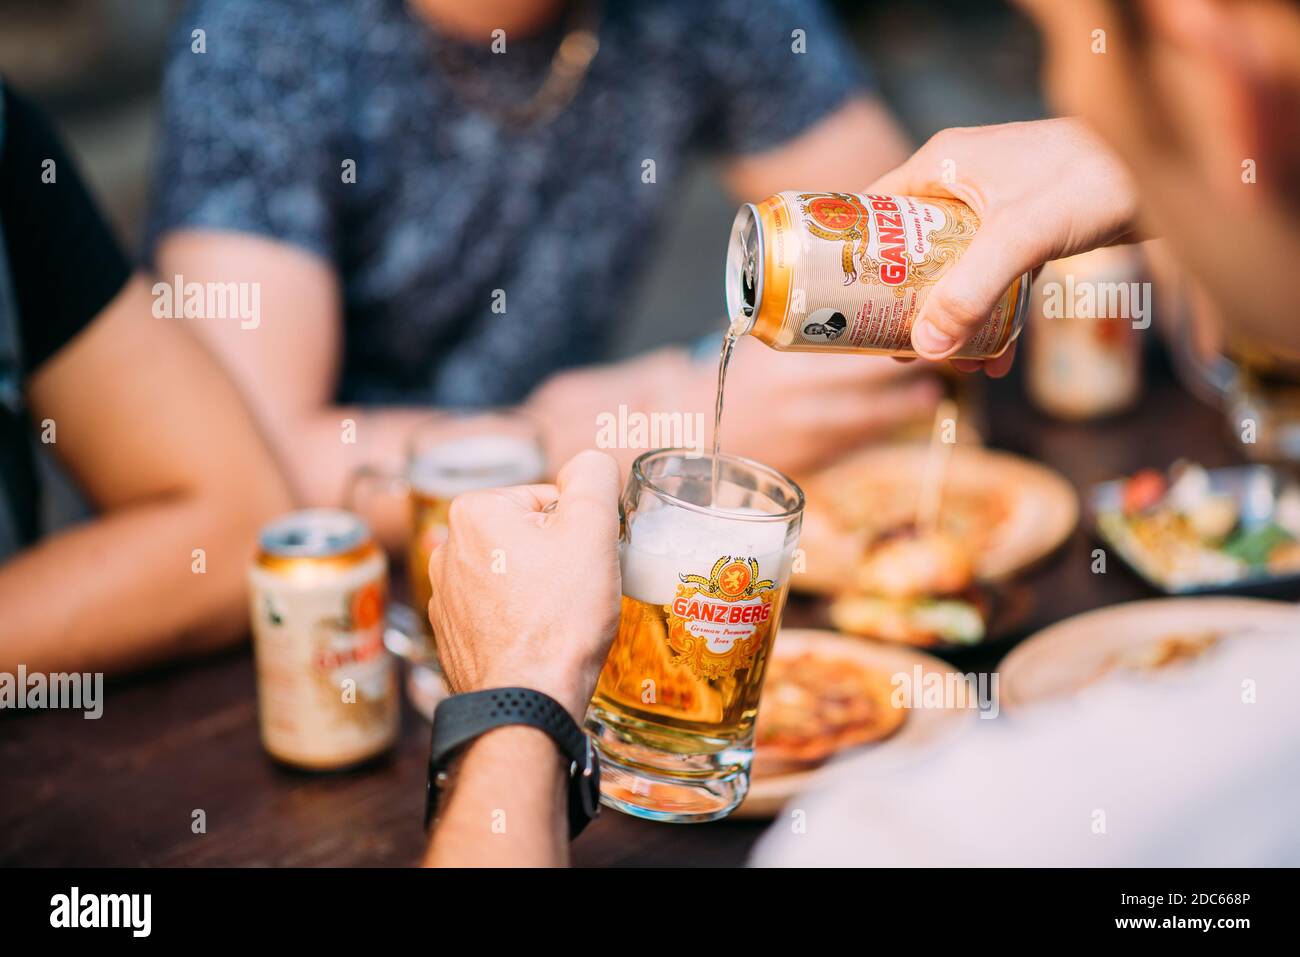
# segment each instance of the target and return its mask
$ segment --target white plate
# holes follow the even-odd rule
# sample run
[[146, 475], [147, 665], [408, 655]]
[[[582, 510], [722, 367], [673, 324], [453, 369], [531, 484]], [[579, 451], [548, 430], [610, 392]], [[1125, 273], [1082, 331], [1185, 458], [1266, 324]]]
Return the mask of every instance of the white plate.
[[1284, 602], [1235, 597], [1201, 597], [1156, 599], [1120, 604], [1077, 615], [1042, 630], [1013, 649], [999, 666], [1001, 709], [1009, 711], [1037, 701], [1075, 693], [1101, 675], [1119, 652], [1147, 642], [1182, 633], [1271, 631], [1291, 627], [1300, 638], [1300, 607]]
[[[974, 557], [976, 576], [983, 581], [1003, 581], [1048, 556], [1070, 536], [1078, 524], [1079, 502], [1073, 486], [1063, 476], [1041, 464], [1012, 454], [975, 447], [957, 447], [952, 452], [944, 485], [946, 493], [977, 494], [988, 487], [1009, 490], [1009, 510]], [[807, 497], [800, 540], [805, 569], [792, 575], [791, 588], [802, 593], [835, 594], [852, 586], [852, 575], [865, 551], [864, 533], [851, 528], [837, 515], [835, 501], [850, 491], [856, 496], [890, 496], [890, 509], [898, 504], [893, 498], [919, 488], [930, 455], [927, 444], [901, 444], [874, 448], [850, 457], [800, 482]], [[915, 513], [911, 503], [899, 513], [907, 517]]]

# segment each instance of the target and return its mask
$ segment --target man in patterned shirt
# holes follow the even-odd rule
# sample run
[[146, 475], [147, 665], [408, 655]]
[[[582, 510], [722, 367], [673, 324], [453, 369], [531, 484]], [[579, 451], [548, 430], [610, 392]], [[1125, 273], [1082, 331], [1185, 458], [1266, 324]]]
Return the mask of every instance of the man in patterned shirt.
[[[596, 415], [607, 411], [706, 412], [713, 405], [713, 372], [682, 349], [668, 349], [618, 364], [598, 366], [664, 219], [677, 199], [689, 159], [712, 154], [736, 200], [753, 200], [784, 188], [858, 189], [903, 159], [907, 144], [832, 22], [812, 0], [650, 0], [628, 4], [577, 0], [314, 0], [196, 0], [181, 27], [165, 82], [163, 132], [147, 246], [160, 275], [190, 282], [257, 282], [264, 317], [255, 331], [223, 322], [199, 323], [200, 333], [242, 384], [300, 489], [310, 501], [333, 504], [358, 464], [395, 462], [412, 427], [434, 407], [521, 404], [540, 418], [555, 463], [594, 443]], [[853, 357], [782, 356], [745, 342], [729, 381], [725, 447], [792, 471], [808, 467], [933, 408], [939, 389], [920, 366]], [[340, 443], [340, 421], [358, 421], [357, 444]], [[719, 225], [719, 285], [726, 236]]]

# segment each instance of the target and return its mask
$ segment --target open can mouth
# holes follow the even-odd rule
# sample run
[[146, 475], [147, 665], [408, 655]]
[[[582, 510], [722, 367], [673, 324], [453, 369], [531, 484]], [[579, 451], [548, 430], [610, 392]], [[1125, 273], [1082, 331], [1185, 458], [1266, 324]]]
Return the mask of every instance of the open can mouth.
[[371, 538], [369, 526], [359, 515], [347, 510], [331, 508], [314, 508], [296, 511], [280, 517], [261, 530], [259, 537], [260, 548], [266, 555], [278, 558], [326, 558], [343, 555], [368, 544]]
[[725, 288], [728, 317], [733, 333], [744, 334], [752, 329], [761, 301], [763, 282], [763, 256], [762, 233], [756, 207], [752, 204], [745, 204], [738, 211], [732, 226], [728, 246], [725, 274]]

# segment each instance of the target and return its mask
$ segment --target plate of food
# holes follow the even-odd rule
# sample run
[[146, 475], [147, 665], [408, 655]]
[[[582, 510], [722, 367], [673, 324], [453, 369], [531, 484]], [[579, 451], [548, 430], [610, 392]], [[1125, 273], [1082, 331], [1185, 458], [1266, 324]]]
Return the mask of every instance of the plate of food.
[[[976, 576], [985, 582], [1008, 578], [1049, 554], [1067, 538], [1078, 524], [1078, 498], [1070, 482], [1049, 468], [1014, 455], [975, 447], [958, 446], [951, 450], [943, 481], [937, 530], [963, 544], [973, 558]], [[851, 586], [854, 568], [874, 542], [916, 525], [925, 473], [931, 460], [931, 448], [922, 442], [869, 449], [801, 481], [807, 501], [801, 539], [807, 568], [792, 577], [792, 587], [804, 592], [835, 594]]]
[[1268, 466], [1258, 465], [1207, 470], [1193, 463], [1178, 461], [1165, 473], [1148, 469], [1124, 479], [1098, 484], [1088, 497], [1089, 512], [1096, 532], [1143, 579], [1166, 594], [1190, 594], [1219, 591], [1300, 591], [1300, 485]]
[[1078, 615], [1044, 629], [1015, 648], [1000, 664], [1000, 706], [1005, 712], [1040, 701], [1076, 693], [1113, 674], [1152, 678], [1173, 673], [1214, 652], [1222, 641], [1250, 633], [1285, 634], [1300, 640], [1300, 607], [1286, 602], [1241, 597], [1209, 596], [1157, 599], [1119, 604]]
[[756, 727], [756, 748], [749, 794], [736, 812], [740, 817], [771, 817], [832, 758], [873, 748], [912, 748], [954, 728], [975, 714], [974, 710], [894, 707], [894, 675], [905, 674], [912, 680], [919, 666], [922, 676], [933, 672], [947, 677], [952, 666], [925, 654], [906, 648], [862, 642], [833, 632], [810, 629], [790, 629], [779, 632], [768, 666]]
[[923, 647], [953, 649], [975, 645], [1011, 627], [1027, 610], [1024, 596], [1006, 584], [1011, 577], [1054, 551], [1075, 529], [1079, 512], [1078, 499], [1070, 483], [1048, 468], [1010, 454], [959, 445], [948, 451], [935, 491], [931, 521], [921, 521], [928, 477], [934, 476], [934, 445], [912, 444], [872, 449], [803, 481], [807, 502], [801, 538], [804, 562], [791, 581], [796, 590], [836, 596], [830, 612], [835, 627], [847, 633]]
[[875, 541], [855, 570], [852, 587], [839, 593], [827, 610], [833, 626], [843, 633], [877, 640], [951, 652], [984, 644], [1010, 635], [1026, 618], [1033, 605], [1029, 591], [1010, 582], [995, 583], [978, 580], [970, 551], [949, 535], [902, 529]]

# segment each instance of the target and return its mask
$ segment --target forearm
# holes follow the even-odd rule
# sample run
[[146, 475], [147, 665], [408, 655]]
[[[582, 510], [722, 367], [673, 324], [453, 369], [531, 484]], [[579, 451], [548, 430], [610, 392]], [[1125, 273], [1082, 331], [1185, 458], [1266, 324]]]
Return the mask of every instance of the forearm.
[[731, 194], [740, 202], [754, 202], [781, 190], [803, 188], [855, 191], [860, 190], [883, 173], [905, 160], [911, 151], [909, 139], [880, 99], [868, 95], [853, 98], [795, 138], [763, 153], [734, 158], [723, 166], [723, 179]]
[[[432, 443], [438, 436], [428, 423], [437, 410], [410, 407], [368, 408], [352, 406], [323, 406], [304, 413], [280, 416], [266, 428], [301, 501], [312, 506], [351, 506], [365, 513], [380, 540], [391, 549], [399, 547], [407, 535], [408, 509], [405, 497], [377, 483], [358, 489], [354, 502], [345, 501], [351, 480], [362, 467], [373, 467], [395, 476], [404, 470], [411, 432], [419, 426], [428, 430], [423, 439]], [[640, 413], [680, 413], [695, 416], [709, 435], [712, 427], [712, 363], [692, 363], [685, 348], [666, 348], [630, 361], [568, 371], [554, 376], [538, 387], [520, 409], [536, 421], [551, 465], [602, 443], [602, 415], [617, 415], [620, 405]], [[607, 449], [625, 470], [644, 448], [625, 448], [620, 444]]]
[[19, 663], [34, 671], [117, 671], [168, 658], [196, 654], [232, 642], [247, 632], [248, 617], [245, 578], [258, 527], [289, 503], [277, 489], [257, 493], [245, 486], [239, 503], [218, 500], [216, 494], [187, 494], [123, 508], [51, 538], [26, 551], [0, 568], [0, 671], [12, 671]]
[[426, 866], [566, 866], [568, 862], [567, 781], [555, 743], [542, 731], [520, 725], [493, 730], [475, 741], [453, 769], [450, 794], [444, 799], [425, 861]]
[[[626, 413], [628, 423], [642, 417], [641, 422], [650, 422], [653, 415], [682, 415], [682, 425], [690, 430], [679, 437], [658, 437], [661, 444], [703, 444], [695, 424], [711, 429], [712, 375], [717, 363], [692, 363], [685, 348], [669, 347], [619, 362], [570, 370], [554, 375], [535, 389], [522, 408], [537, 420], [543, 431], [546, 450], [552, 464], [568, 460], [582, 450], [597, 448], [614, 457], [624, 474], [638, 454], [647, 450], [648, 430], [629, 427], [627, 434], [617, 430]], [[700, 384], [708, 390], [709, 398], [705, 400]]]

